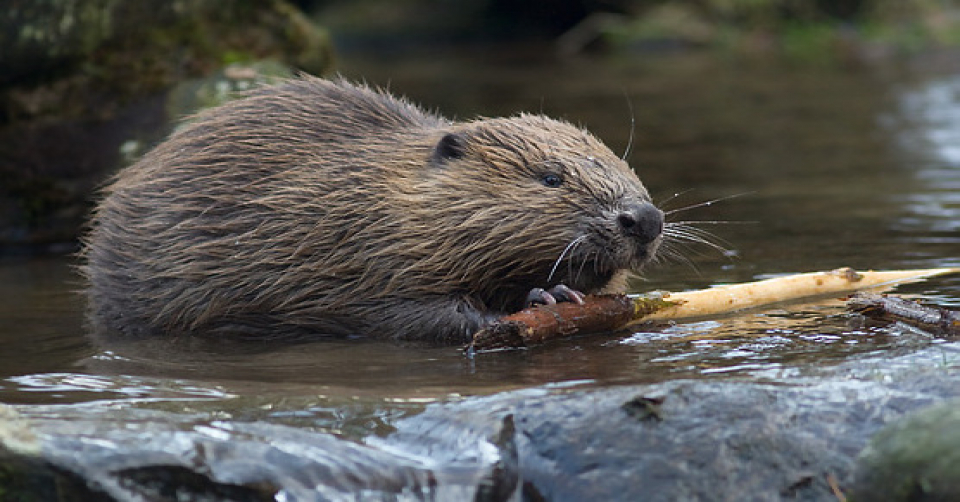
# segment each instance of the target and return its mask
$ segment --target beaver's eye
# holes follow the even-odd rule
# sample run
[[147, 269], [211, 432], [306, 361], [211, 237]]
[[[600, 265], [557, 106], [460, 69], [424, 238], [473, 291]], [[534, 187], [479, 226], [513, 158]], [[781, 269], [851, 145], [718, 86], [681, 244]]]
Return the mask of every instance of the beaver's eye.
[[558, 175], [551, 173], [549, 173], [544, 175], [541, 179], [543, 185], [551, 188], [555, 188], [560, 186], [563, 182], [562, 178]]

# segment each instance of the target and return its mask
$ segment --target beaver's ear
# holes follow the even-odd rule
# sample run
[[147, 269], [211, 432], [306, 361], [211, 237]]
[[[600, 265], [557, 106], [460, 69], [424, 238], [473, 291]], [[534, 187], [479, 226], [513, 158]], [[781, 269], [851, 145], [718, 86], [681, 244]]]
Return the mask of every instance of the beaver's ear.
[[466, 139], [462, 134], [456, 133], [447, 133], [442, 137], [434, 148], [433, 159], [436, 162], [442, 162], [447, 160], [458, 159], [464, 156], [466, 148]]

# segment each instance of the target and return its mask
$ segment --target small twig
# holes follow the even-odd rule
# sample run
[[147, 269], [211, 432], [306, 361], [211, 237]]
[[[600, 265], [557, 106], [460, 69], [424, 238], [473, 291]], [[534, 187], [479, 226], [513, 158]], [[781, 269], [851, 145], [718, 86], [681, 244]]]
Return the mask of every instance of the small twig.
[[847, 305], [850, 310], [874, 319], [889, 321], [900, 321], [939, 336], [960, 336], [960, 313], [940, 307], [923, 305], [918, 302], [895, 296], [890, 296], [871, 293], [858, 293], [851, 296], [848, 300]]
[[839, 502], [847, 502], [847, 498], [842, 491], [836, 478], [832, 473], [828, 473], [826, 477], [827, 482], [832, 492]]

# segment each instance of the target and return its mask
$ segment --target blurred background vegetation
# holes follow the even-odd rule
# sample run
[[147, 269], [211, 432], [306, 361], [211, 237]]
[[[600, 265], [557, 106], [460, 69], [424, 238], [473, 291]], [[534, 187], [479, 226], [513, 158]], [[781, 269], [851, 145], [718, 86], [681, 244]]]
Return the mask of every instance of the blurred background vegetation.
[[934, 52], [951, 54], [960, 41], [960, 10], [953, 0], [240, 0], [173, 0], [149, 2], [114, 0], [5, 0], [0, 19], [0, 252], [60, 252], [74, 249], [96, 191], [113, 172], [131, 162], [167, 134], [179, 118], [256, 83], [300, 71], [330, 75], [354, 57], [400, 58], [413, 53], [464, 51], [495, 53], [521, 61], [550, 61], [618, 55], [628, 57], [696, 52], [733, 60], [771, 60], [809, 66], [868, 65]]
[[315, 1], [303, 0], [298, 4], [334, 32], [338, 40], [347, 46], [370, 44], [385, 48], [443, 43], [491, 43], [522, 40], [540, 40], [555, 43], [561, 55], [585, 51], [660, 50], [665, 48], [718, 49], [732, 54], [798, 57], [813, 60], [846, 56], [845, 51], [862, 51], [867, 58], [907, 53], [960, 43], [960, 23], [956, 2], [948, 0], [548, 0], [538, 1], [484, 0], [407, 0]]

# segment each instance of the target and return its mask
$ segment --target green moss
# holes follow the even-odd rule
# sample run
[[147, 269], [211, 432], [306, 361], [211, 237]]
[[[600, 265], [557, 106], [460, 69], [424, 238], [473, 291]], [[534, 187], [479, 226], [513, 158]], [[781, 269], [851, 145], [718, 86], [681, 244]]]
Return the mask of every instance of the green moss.
[[292, 74], [289, 67], [273, 60], [263, 60], [254, 62], [231, 65], [208, 77], [184, 81], [173, 87], [167, 95], [167, 115], [176, 118], [190, 115], [201, 109], [219, 105], [235, 97], [240, 93], [259, 85], [272, 83], [284, 78], [290, 78]]
[[247, 52], [228, 50], [223, 52], [221, 58], [221, 62], [224, 66], [228, 65], [251, 62], [255, 60], [254, 56]]
[[687, 6], [675, 4], [664, 4], [648, 11], [642, 16], [637, 17], [624, 23], [610, 23], [603, 27], [608, 41], [620, 46], [631, 46], [668, 41], [677, 41], [689, 44], [710, 44], [716, 37], [716, 28], [708, 22], [695, 10]]
[[[202, 0], [160, 3], [125, 2], [121, 0], [64, 0], [43, 8], [35, 6], [23, 9], [11, 22], [19, 25], [14, 38], [22, 52], [13, 51], [13, 64], [21, 72], [35, 72], [42, 81], [28, 89], [0, 89], [0, 104], [7, 104], [13, 120], [49, 114], [59, 116], [108, 116], [120, 106], [137, 98], [159, 92], [184, 79], [209, 75], [226, 65], [268, 59], [284, 61], [308, 72], [322, 73], [332, 65], [332, 52], [327, 33], [315, 26], [294, 7], [282, 0], [263, 2], [247, 0]], [[56, 63], [57, 71], [52, 73], [35, 60]], [[45, 92], [55, 86], [59, 92]]]
[[873, 57], [877, 55], [911, 54], [935, 47], [960, 46], [960, 10], [950, 3], [927, 0], [881, 0], [836, 4], [782, 0], [681, 0], [667, 3], [641, 2], [644, 6], [627, 20], [601, 29], [601, 37], [611, 46], [620, 50], [628, 50], [638, 47], [659, 47], [664, 45], [649, 42], [673, 41], [671, 46], [704, 47], [741, 55], [767, 54], [798, 62], [816, 64], [835, 64], [862, 57]]
[[852, 500], [885, 500], [893, 502], [915, 500], [957, 500], [960, 495], [960, 401], [954, 400], [929, 407], [888, 426], [875, 435], [858, 460], [857, 477]]
[[789, 59], [810, 63], [830, 63], [836, 61], [838, 55], [839, 33], [835, 27], [821, 24], [795, 24], [791, 23], [784, 27], [780, 36], [780, 43], [783, 54]]

